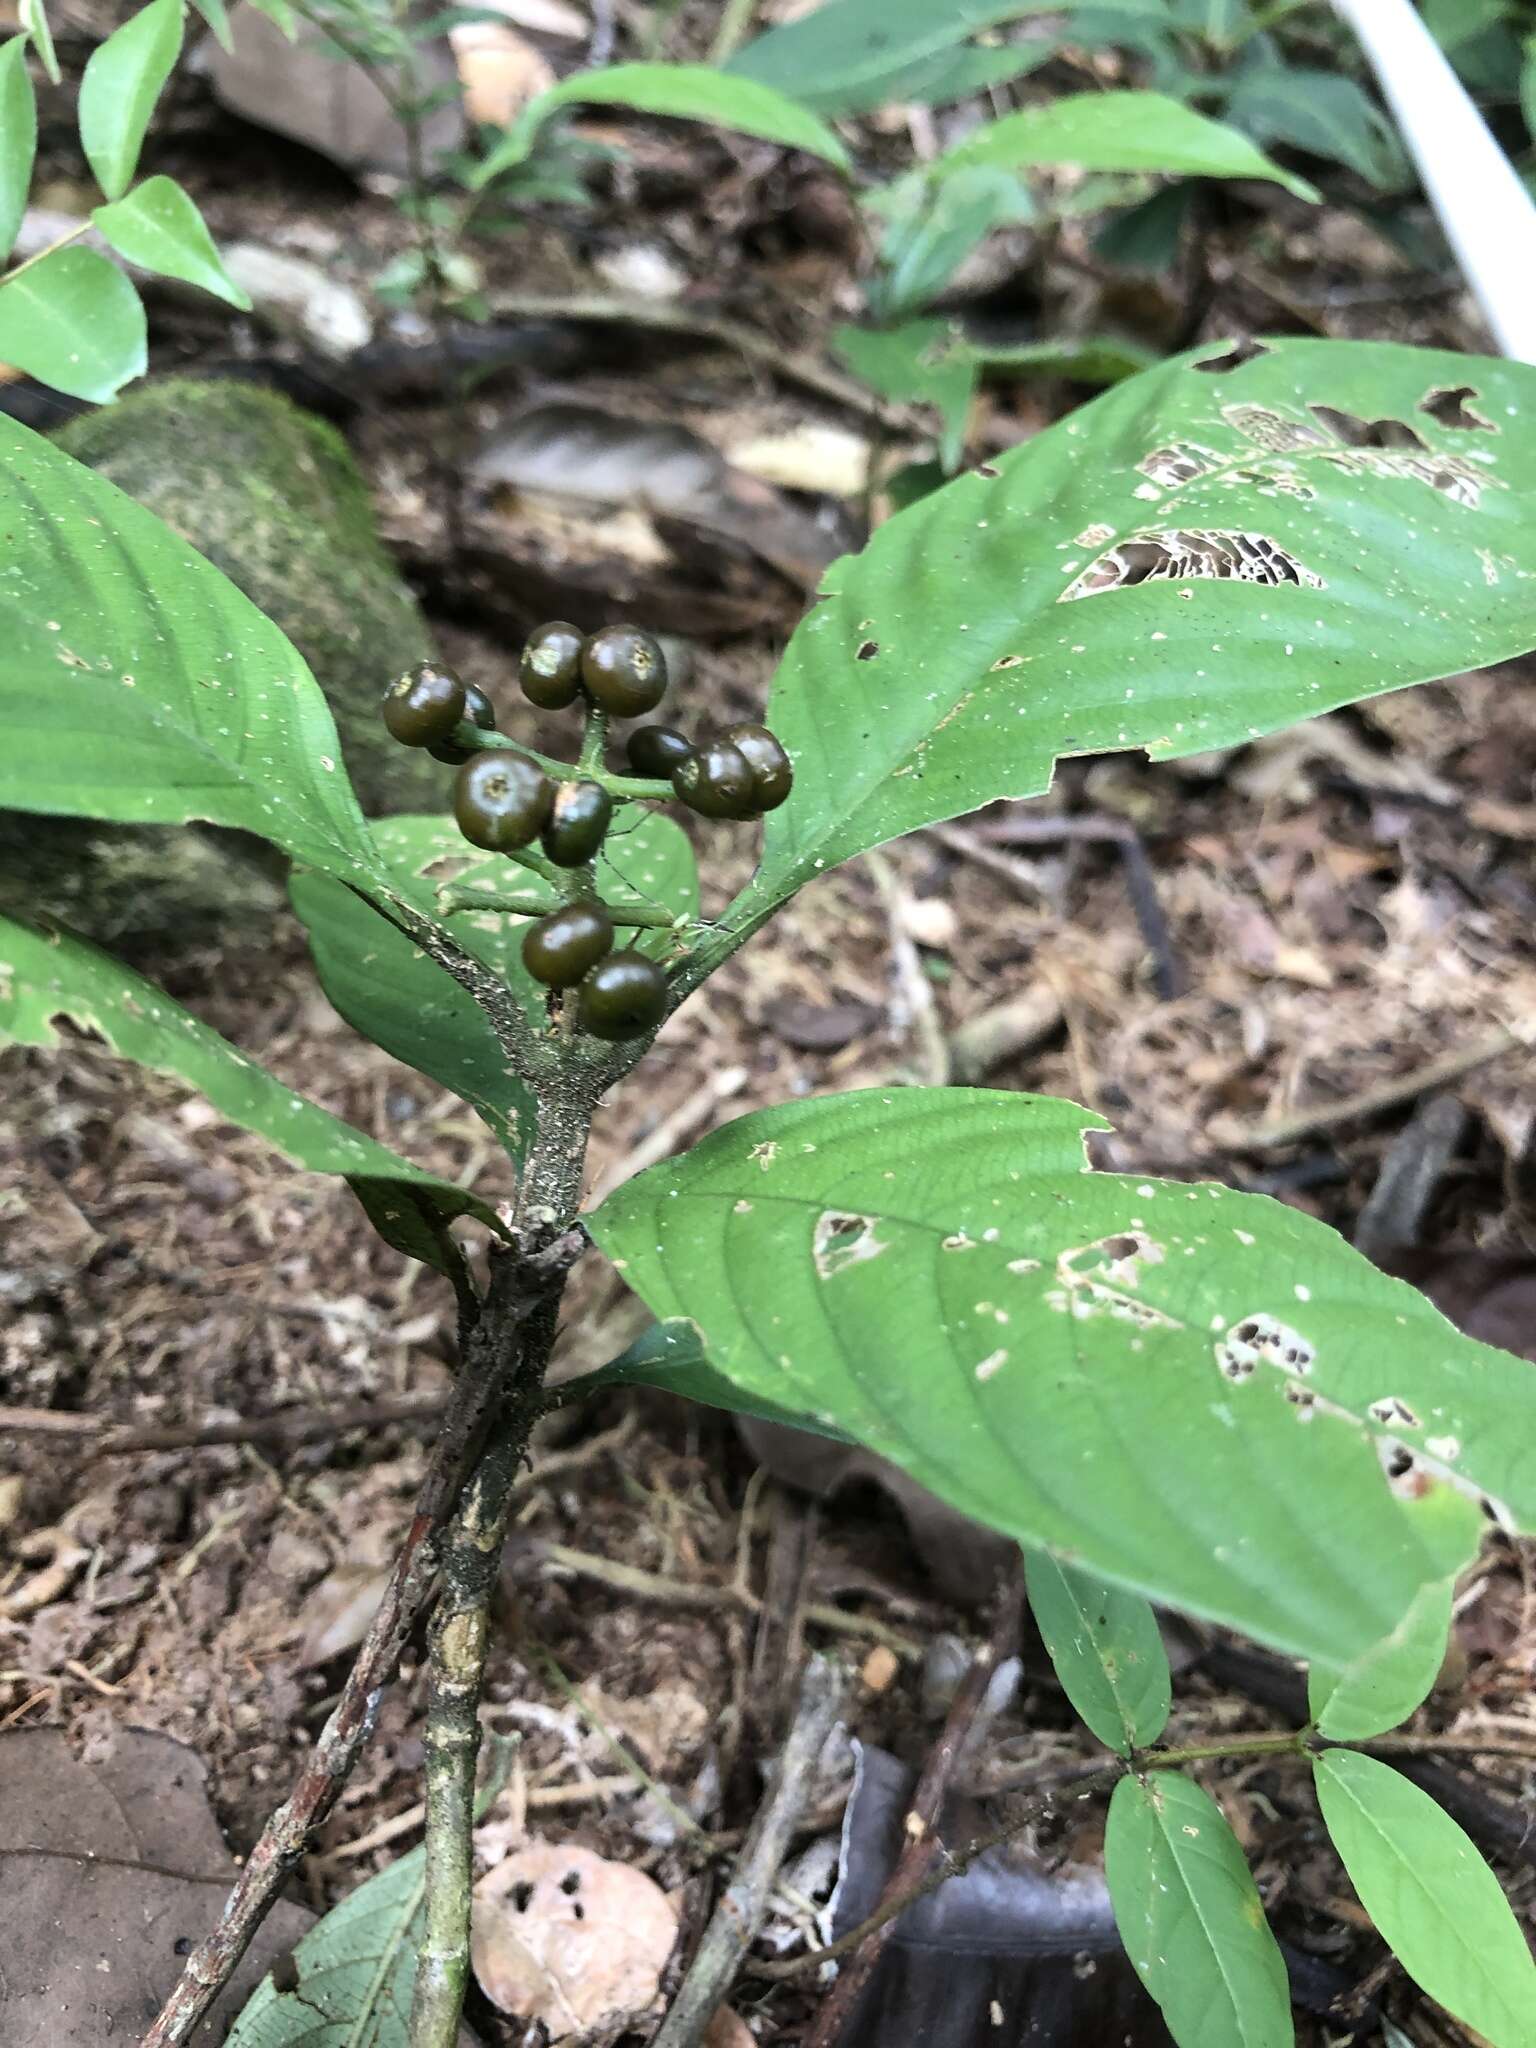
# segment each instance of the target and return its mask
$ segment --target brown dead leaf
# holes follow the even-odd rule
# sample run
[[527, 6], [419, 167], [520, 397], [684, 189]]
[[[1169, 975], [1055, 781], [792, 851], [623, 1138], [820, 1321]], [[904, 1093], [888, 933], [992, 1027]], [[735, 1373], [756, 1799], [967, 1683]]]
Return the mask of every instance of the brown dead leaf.
[[345, 1563], [328, 1574], [306, 1601], [307, 1627], [298, 1655], [298, 1669], [317, 1668], [360, 1645], [382, 1600], [390, 1575], [387, 1569]]
[[723, 2007], [716, 2012], [704, 2037], [703, 2048], [757, 2048], [755, 2038], [743, 2020], [729, 2008]]
[[458, 24], [449, 30], [448, 38], [464, 94], [464, 108], [469, 119], [476, 124], [500, 127], [509, 125], [526, 104], [555, 83], [555, 72], [544, 56], [515, 29], [505, 23], [478, 21]]
[[[236, 1870], [207, 1801], [204, 1767], [195, 1754], [167, 1736], [121, 1728], [86, 1761], [74, 1756], [62, 1731], [30, 1728], [0, 1735], [0, 1892], [6, 1899], [5, 1960], [0, 1972], [0, 2040], [14, 2048], [105, 2048], [137, 2040], [180, 1974], [186, 1949], [214, 1927]], [[312, 1921], [303, 1908], [281, 1902], [261, 1928], [248, 1955], [194, 2038], [201, 2045], [219, 2041], [262, 1975], [290, 1949]]]
[[472, 1958], [477, 1980], [498, 2009], [546, 2026], [553, 2042], [582, 2033], [610, 2017], [647, 2011], [657, 1998], [661, 1975], [677, 1939], [677, 1922], [664, 1892], [645, 1874], [579, 1847], [536, 1842], [497, 1865], [476, 1887], [472, 1924]]

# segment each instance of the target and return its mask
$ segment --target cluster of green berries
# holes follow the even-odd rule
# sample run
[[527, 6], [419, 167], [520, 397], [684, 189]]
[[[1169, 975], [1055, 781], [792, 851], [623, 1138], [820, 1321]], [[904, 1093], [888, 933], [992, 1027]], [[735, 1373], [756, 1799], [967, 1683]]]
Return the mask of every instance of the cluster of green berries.
[[[563, 869], [584, 868], [595, 858], [609, 829], [614, 803], [607, 787], [588, 776], [558, 780], [514, 748], [465, 746], [458, 729], [466, 724], [494, 733], [495, 710], [484, 692], [439, 664], [423, 663], [399, 678], [384, 698], [383, 719], [393, 738], [458, 768], [452, 804], [458, 828], [470, 843], [488, 852], [514, 855], [538, 841], [546, 860]], [[600, 902], [578, 898], [531, 924], [521, 947], [528, 973], [552, 990], [576, 989], [580, 1028], [613, 1042], [654, 1031], [665, 1013], [666, 983], [660, 968], [636, 950], [613, 951], [614, 919]], [[761, 725], [740, 723], [697, 745], [671, 726], [637, 725], [625, 750], [634, 777], [670, 784], [675, 796], [702, 817], [746, 820], [778, 807], [791, 792], [791, 763], [776, 739]], [[630, 626], [614, 626], [584, 637], [573, 625], [555, 621], [534, 631], [523, 652], [518, 673], [524, 696], [541, 709], [558, 711], [582, 700], [590, 711], [626, 718], [642, 717], [659, 706], [669, 681], [662, 649], [651, 635]]]

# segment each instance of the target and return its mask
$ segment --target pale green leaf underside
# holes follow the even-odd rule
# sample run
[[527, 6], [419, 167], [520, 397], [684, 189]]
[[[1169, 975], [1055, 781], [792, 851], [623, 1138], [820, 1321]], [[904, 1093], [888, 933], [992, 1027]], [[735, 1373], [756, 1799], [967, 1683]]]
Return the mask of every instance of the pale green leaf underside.
[[1316, 1220], [1256, 1196], [1084, 1171], [1081, 1133], [1100, 1121], [1066, 1102], [981, 1090], [870, 1091], [785, 1106], [745, 1117], [619, 1189], [588, 1220], [594, 1235], [658, 1318], [690, 1317], [715, 1370], [747, 1395], [853, 1435], [977, 1520], [1165, 1603], [1208, 1615], [1295, 1653], [1343, 1664], [1392, 1630], [1423, 1584], [1443, 1581], [1475, 1552], [1481, 1490], [1525, 1527], [1536, 1523], [1536, 1386], [1528, 1367], [1459, 1335], [1416, 1291], [1383, 1276]]
[[0, 917], [0, 1045], [55, 1046], [59, 1019], [98, 1033], [115, 1052], [198, 1090], [227, 1120], [266, 1139], [297, 1167], [349, 1179], [381, 1234], [399, 1249], [443, 1267], [446, 1257], [432, 1239], [452, 1217], [469, 1213], [495, 1226], [493, 1214], [465, 1192], [420, 1169], [295, 1093], [151, 983], [108, 955], [70, 934], [44, 935]]
[[[124, 384], [143, 374], [147, 364], [147, 325], [136, 288], [115, 264], [94, 251], [69, 246], [46, 256], [0, 287], [0, 360], [56, 390], [97, 403], [111, 402]], [[9, 495], [8, 479], [0, 483], [0, 506]]]
[[297, 1991], [277, 1991], [269, 1974], [245, 2003], [225, 2048], [405, 2048], [423, 1930], [424, 1850], [405, 1855], [359, 1887], [321, 1919], [297, 1944], [291, 1958], [300, 1978]]
[[1177, 1773], [1154, 1772], [1145, 1781], [1128, 1775], [1116, 1785], [1108, 1814], [1105, 1848], [1106, 1873], [1120, 1933], [1132, 1966], [1161, 2008], [1179, 2048], [1290, 2048], [1294, 2038], [1286, 1970], [1240, 1847], [1215, 1802], [1193, 1781]]
[[307, 864], [364, 879], [374, 860], [371, 842], [345, 773], [330, 711], [303, 661], [281, 632], [204, 557], [114, 486], [14, 421], [0, 418], [0, 715], [0, 805], [131, 823], [176, 823], [198, 819], [259, 833]]
[[1247, 136], [1191, 109], [1176, 99], [1152, 92], [1125, 91], [1071, 95], [988, 122], [938, 159], [931, 169], [935, 177], [979, 163], [1018, 168], [1064, 163], [1095, 172], [1147, 172], [1274, 181], [1301, 197], [1317, 199], [1315, 188], [1269, 159]]
[[[740, 906], [762, 908], [852, 854], [996, 798], [1042, 794], [1060, 757], [1138, 747], [1160, 760], [1237, 743], [1366, 696], [1515, 656], [1536, 645], [1536, 367], [1392, 345], [1288, 340], [1234, 370], [1199, 369], [1225, 352], [1214, 343], [1123, 383], [982, 472], [963, 476], [884, 525], [860, 555], [835, 563], [785, 653], [766, 715], [795, 760], [796, 798], [767, 821], [763, 872]], [[1403, 421], [1425, 446], [1352, 447], [1311, 405], [1372, 421]], [[1423, 408], [1435, 395], [1464, 389], [1486, 428], [1445, 426]]]
[[1046, 1551], [1031, 1551], [1025, 1559], [1029, 1604], [1059, 1680], [1076, 1712], [1103, 1744], [1125, 1755], [1154, 1743], [1166, 1724], [1171, 1704], [1171, 1676], [1156, 1617], [1147, 1600], [1062, 1564]]
[[167, 176], [149, 177], [119, 201], [94, 209], [91, 220], [109, 243], [122, 257], [146, 270], [194, 284], [242, 310], [250, 309], [250, 297], [229, 278], [198, 208], [183, 188]]
[[1425, 1586], [1391, 1633], [1342, 1671], [1315, 1664], [1309, 1672], [1309, 1712], [1323, 1735], [1338, 1741], [1357, 1741], [1388, 1731], [1406, 1720], [1430, 1693], [1443, 1663], [1451, 1624], [1453, 1583]]
[[700, 121], [815, 154], [841, 168], [847, 168], [847, 154], [834, 132], [818, 117], [779, 90], [751, 79], [724, 73], [709, 66], [635, 63], [574, 74], [539, 96], [519, 116], [474, 175], [473, 184], [481, 185], [527, 158], [541, 125], [560, 108], [575, 104], [617, 104], [643, 113]]
[[1536, 1965], [1497, 1879], [1461, 1828], [1430, 1796], [1382, 1762], [1352, 1750], [1330, 1750], [1314, 1760], [1319, 1800], [1330, 1836], [1370, 1917], [1412, 1978], [1452, 2014], [1484, 2036], [1492, 2048], [1536, 2048]]

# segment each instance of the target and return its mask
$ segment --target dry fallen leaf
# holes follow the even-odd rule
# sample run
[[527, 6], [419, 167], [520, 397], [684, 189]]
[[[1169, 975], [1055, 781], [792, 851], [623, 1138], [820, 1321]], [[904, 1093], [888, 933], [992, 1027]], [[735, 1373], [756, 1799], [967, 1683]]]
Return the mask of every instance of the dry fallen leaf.
[[476, 21], [454, 25], [447, 34], [464, 95], [464, 111], [473, 123], [499, 127], [508, 126], [528, 103], [555, 83], [555, 73], [545, 57], [512, 27], [496, 22]]
[[758, 2048], [755, 2039], [745, 2023], [730, 2008], [722, 2007], [716, 2012], [704, 2037], [703, 2048]]
[[677, 1922], [665, 1895], [647, 1875], [582, 1848], [536, 1842], [493, 1868], [476, 1887], [472, 1925], [472, 1961], [478, 1981], [493, 2005], [526, 2021], [541, 2021], [556, 2042], [593, 2028], [607, 2017], [646, 2011], [656, 1999], [662, 1974], [676, 1940]]

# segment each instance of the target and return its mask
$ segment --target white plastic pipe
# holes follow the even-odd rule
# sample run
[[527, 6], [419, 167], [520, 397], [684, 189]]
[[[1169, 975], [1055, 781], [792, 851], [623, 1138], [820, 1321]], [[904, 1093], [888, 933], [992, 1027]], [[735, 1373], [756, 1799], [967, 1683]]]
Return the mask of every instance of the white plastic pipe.
[[1410, 0], [1332, 0], [1337, 13], [1354, 30], [1372, 66], [1443, 229], [1499, 349], [1510, 358], [1536, 363], [1536, 207]]

